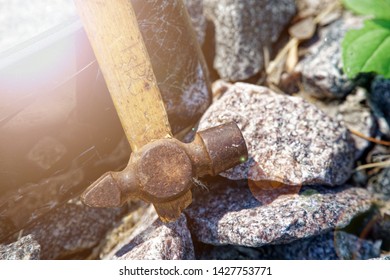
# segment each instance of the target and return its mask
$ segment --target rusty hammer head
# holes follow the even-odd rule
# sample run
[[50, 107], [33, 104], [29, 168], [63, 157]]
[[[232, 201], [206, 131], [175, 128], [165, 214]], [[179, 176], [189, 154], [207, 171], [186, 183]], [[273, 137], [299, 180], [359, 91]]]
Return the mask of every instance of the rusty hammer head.
[[[94, 207], [108, 207], [119, 206], [129, 199], [136, 198], [153, 203], [162, 221], [170, 221], [178, 218], [182, 210], [192, 202], [191, 188], [193, 179], [207, 174], [215, 175], [245, 160], [247, 156], [247, 148], [243, 137], [235, 123], [229, 123], [197, 133], [194, 141], [187, 145], [173, 138], [167, 116], [150, 60], [140, 32], [135, 14], [130, 1], [126, 0], [107, 1], [95, 0], [75, 0], [87, 33], [126, 135], [133, 152], [126, 168], [120, 172], [108, 172], [89, 187], [82, 196], [84, 203]], [[181, 8], [186, 16], [184, 5], [179, 1]]]
[[190, 189], [194, 178], [206, 175], [215, 175], [236, 165], [246, 160], [247, 156], [247, 148], [241, 132], [235, 123], [231, 122], [202, 131], [197, 133], [193, 142], [186, 144], [174, 139], [160, 139], [149, 143], [131, 155], [128, 165], [122, 172], [108, 172], [101, 177], [86, 190], [82, 196], [84, 203], [94, 207], [111, 207], [120, 206], [130, 199], [137, 198], [153, 203], [158, 214], [163, 221], [171, 221], [177, 219], [183, 209], [191, 203], [192, 198]]

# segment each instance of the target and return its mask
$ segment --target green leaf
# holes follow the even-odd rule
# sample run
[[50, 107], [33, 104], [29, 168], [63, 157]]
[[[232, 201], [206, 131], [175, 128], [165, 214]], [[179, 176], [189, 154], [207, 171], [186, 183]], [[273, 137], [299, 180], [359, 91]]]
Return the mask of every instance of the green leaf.
[[359, 14], [367, 15], [371, 15], [379, 19], [386, 19], [390, 20], [390, 0], [343, 0], [344, 5], [349, 9]]
[[344, 68], [344, 71], [349, 78], [354, 78], [359, 72], [374, 72], [382, 75], [390, 79], [390, 21], [382, 20], [366, 20], [363, 28], [358, 30], [348, 30], [342, 43], [342, 56]]

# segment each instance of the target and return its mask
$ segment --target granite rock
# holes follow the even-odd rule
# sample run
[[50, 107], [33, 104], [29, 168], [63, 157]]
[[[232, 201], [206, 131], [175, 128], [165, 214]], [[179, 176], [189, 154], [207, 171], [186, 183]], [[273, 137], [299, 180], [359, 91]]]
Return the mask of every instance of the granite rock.
[[287, 244], [277, 245], [270, 245], [257, 248], [253, 248], [238, 246], [227, 245], [223, 246], [201, 245], [197, 254], [197, 258], [202, 259], [231, 260], [239, 259], [260, 260], [347, 260], [356, 259], [360, 260], [374, 258], [380, 256], [380, 241], [373, 242], [368, 240], [360, 239], [354, 235], [341, 231], [334, 231], [308, 238], [297, 240]]
[[378, 257], [380, 256], [381, 241], [377, 241], [373, 242], [368, 240], [361, 239], [354, 235], [341, 231], [336, 231], [334, 232], [330, 232], [313, 237], [295, 241], [289, 244], [269, 246], [264, 249], [264, 254], [274, 259], [295, 260], [363, 260]]
[[200, 243], [196, 245], [196, 259], [201, 260], [254, 260], [265, 259], [261, 248], [253, 248], [249, 247], [228, 245], [220, 246], [215, 246], [207, 244]]
[[[211, 102], [211, 96], [210, 83], [208, 79], [208, 70], [198, 43], [198, 39], [192, 31], [191, 21], [189, 22], [184, 2], [180, 0], [131, 0], [152, 66], [165, 107], [172, 130], [174, 134], [193, 126], [205, 111]], [[194, 5], [195, 7], [201, 3], [196, 2], [186, 7]], [[202, 21], [201, 19], [195, 20], [191, 18], [192, 23], [195, 21]], [[196, 9], [191, 6], [191, 10]]]
[[[147, 230], [147, 228], [150, 228], [153, 223], [157, 221], [158, 217], [152, 205], [144, 203], [140, 208], [129, 215], [125, 216], [113, 229], [112, 231], [107, 234], [107, 238], [113, 239], [114, 244], [109, 244], [109, 247], [105, 244], [100, 257], [102, 259], [112, 259], [119, 250], [124, 247], [136, 236]], [[115, 233], [119, 230], [119, 234]]]
[[[377, 131], [377, 125], [376, 120], [370, 109], [366, 104], [366, 97], [367, 95], [365, 90], [361, 88], [357, 88], [354, 94], [349, 94], [345, 100], [338, 108], [338, 113], [335, 117], [338, 121], [342, 122], [349, 128], [361, 133], [366, 136], [373, 137], [375, 138]], [[361, 157], [364, 153], [372, 144], [371, 142], [364, 139], [353, 134], [352, 137], [354, 140], [356, 149], [355, 158], [357, 159]]]
[[190, 232], [187, 227], [187, 221], [185, 216], [181, 215], [177, 221], [165, 224], [160, 221], [152, 206], [149, 207], [144, 216], [140, 218], [140, 222], [135, 226], [132, 233], [109, 253], [105, 258], [109, 259], [124, 260], [168, 260], [193, 259], [195, 258], [193, 245]]
[[40, 244], [41, 248], [40, 255], [41, 259], [66, 259], [70, 258], [81, 259], [85, 258], [100, 241], [106, 233], [120, 218], [125, 213], [124, 208], [107, 209], [86, 207], [79, 200], [75, 200], [63, 205], [52, 211], [33, 225], [23, 230], [25, 235], [31, 235]]
[[[343, 123], [349, 128], [361, 133], [366, 136], [375, 137], [378, 131], [378, 126], [375, 117], [367, 103], [367, 93], [365, 89], [357, 87], [355, 91], [347, 96], [345, 100], [331, 100], [333, 101], [315, 100], [314, 104], [330, 116]], [[362, 138], [352, 134], [356, 148], [355, 157], [358, 160], [372, 144], [371, 142]]]
[[224, 245], [229, 244], [256, 247], [272, 244], [279, 244], [288, 243], [298, 239], [305, 238], [320, 234], [335, 228], [345, 227], [355, 215], [369, 210], [371, 203], [371, 198], [368, 192], [364, 189], [347, 186], [328, 189], [320, 186], [303, 187], [299, 193], [280, 196], [269, 204], [264, 204], [255, 199], [245, 182], [240, 181], [236, 182], [227, 180], [211, 186], [207, 196], [201, 194], [185, 212], [188, 217], [190, 231], [199, 242], [215, 245]]
[[378, 75], [374, 80], [371, 86], [371, 91], [369, 97], [370, 103], [376, 115], [381, 118], [384, 118], [388, 126], [382, 130], [383, 133], [389, 137], [390, 137], [390, 109], [389, 111], [390, 105], [390, 79], [386, 79]]
[[390, 254], [384, 254], [386, 255], [382, 255], [378, 258], [374, 258], [371, 260], [390, 260]]
[[298, 64], [302, 77], [302, 84], [305, 91], [310, 95], [317, 98], [342, 98], [352, 91], [356, 85], [355, 82], [347, 78], [342, 69], [341, 48], [341, 42], [347, 30], [351, 28], [356, 28], [361, 25], [362, 20], [358, 18], [350, 18], [346, 19], [341, 19], [321, 29], [318, 41], [309, 48], [309, 54]]
[[[390, 209], [388, 209], [387, 212], [383, 211], [382, 215], [379, 215], [375, 217], [373, 228], [371, 234], [372, 238], [376, 240], [381, 240], [382, 244], [381, 249], [385, 251], [390, 251]], [[387, 202], [388, 208], [390, 207], [390, 201]]]
[[142, 218], [145, 217], [145, 214], [148, 210], [149, 204], [143, 201], [132, 201], [131, 211], [130, 209], [127, 214], [123, 216], [121, 220], [116, 223], [114, 227], [111, 228], [101, 240], [99, 245], [95, 249], [96, 253], [94, 257], [96, 259], [109, 259], [108, 255], [112, 256], [113, 249], [119, 245], [117, 244], [122, 244], [124, 240], [128, 240], [128, 237], [133, 233], [135, 229], [140, 227], [139, 223]]
[[0, 243], [0, 260], [36, 260], [40, 259], [40, 246], [36, 239], [35, 241], [31, 235], [28, 235], [23, 237], [15, 242], [5, 245]]
[[354, 148], [353, 141], [347, 129], [337, 121], [329, 117], [315, 106], [300, 98], [277, 94], [264, 87], [257, 86], [241, 83], [237, 83], [228, 89], [222, 97], [211, 105], [202, 118], [199, 125], [199, 130], [218, 125], [230, 121], [235, 121], [240, 128], [246, 141], [249, 155], [248, 161], [220, 174], [232, 180], [247, 179], [257, 182], [274, 181], [287, 185], [316, 184], [336, 185], [344, 183], [350, 176], [354, 162]]
[[220, 1], [210, 0], [204, 0], [204, 7], [206, 18], [214, 24], [215, 32], [215, 50], [214, 67], [218, 72], [221, 78], [233, 81], [243, 80], [251, 77], [261, 71], [264, 65], [263, 48], [268, 47], [277, 40], [282, 30], [294, 15], [296, 10], [295, 3], [293, 0], [225, 0]]
[[376, 198], [387, 201], [390, 201], [390, 168], [384, 168], [379, 171], [379, 172], [375, 174], [371, 177], [370, 178], [368, 182], [367, 188]]
[[206, 18], [204, 14], [203, 7], [203, 1], [205, 0], [184, 0], [184, 4], [185, 4], [191, 20], [192, 24], [197, 35], [197, 38], [200, 45], [204, 43], [206, 32]]

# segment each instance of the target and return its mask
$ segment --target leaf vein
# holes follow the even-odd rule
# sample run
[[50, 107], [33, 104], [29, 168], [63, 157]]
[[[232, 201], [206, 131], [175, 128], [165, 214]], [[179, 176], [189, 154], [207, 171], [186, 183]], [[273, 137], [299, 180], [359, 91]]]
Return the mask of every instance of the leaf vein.
[[363, 71], [369, 63], [370, 62], [371, 64], [372, 59], [376, 57], [374, 56], [379, 52], [382, 45], [389, 39], [390, 39], [390, 37], [389, 36], [385, 36], [383, 39], [378, 45], [375, 50], [368, 58], [365, 62], [362, 68]]

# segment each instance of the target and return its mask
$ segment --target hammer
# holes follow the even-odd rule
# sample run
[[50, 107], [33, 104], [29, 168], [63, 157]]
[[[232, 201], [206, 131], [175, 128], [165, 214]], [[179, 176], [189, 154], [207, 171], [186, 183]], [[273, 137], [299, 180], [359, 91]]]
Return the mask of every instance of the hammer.
[[246, 160], [247, 156], [247, 148], [240, 130], [234, 122], [224, 124], [197, 133], [193, 142], [187, 144], [173, 138], [164, 105], [143, 39], [139, 29], [134, 11], [130, 0], [74, 0], [109, 91], [132, 152], [127, 167], [119, 172], [110, 171], [104, 174], [84, 191], [81, 198], [86, 205], [93, 207], [115, 207], [120, 206], [130, 199], [140, 199], [153, 204], [157, 213], [162, 221], [167, 222], [176, 220], [184, 209], [192, 202], [191, 188], [195, 179], [205, 175], [215, 175]]

